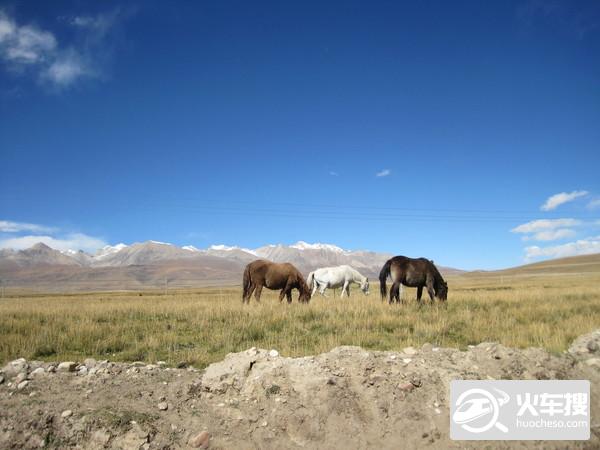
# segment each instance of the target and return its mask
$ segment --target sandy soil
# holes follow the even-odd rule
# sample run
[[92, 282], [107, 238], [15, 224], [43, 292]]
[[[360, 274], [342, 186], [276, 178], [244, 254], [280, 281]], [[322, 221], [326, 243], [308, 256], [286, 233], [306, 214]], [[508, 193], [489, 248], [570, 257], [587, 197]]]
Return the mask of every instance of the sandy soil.
[[[301, 358], [284, 358], [274, 350], [251, 349], [233, 354], [201, 371], [191, 368], [168, 368], [161, 364], [134, 363], [128, 364], [89, 360], [63, 364], [16, 360], [9, 363], [0, 372], [0, 449], [62, 448], [109, 449], [168, 449], [191, 448], [233, 449], [275, 448], [280, 449], [451, 448], [580, 448], [585, 449], [600, 448], [600, 397], [595, 395], [600, 379], [600, 334], [600, 330], [575, 340], [568, 352], [557, 356], [536, 348], [521, 350], [507, 348], [495, 343], [483, 343], [464, 351], [434, 347], [428, 344], [419, 349], [409, 347], [400, 352], [374, 352], [355, 347], [339, 347], [321, 355]], [[592, 438], [584, 442], [456, 442], [449, 439], [449, 384], [452, 379], [589, 379], [592, 384]]]

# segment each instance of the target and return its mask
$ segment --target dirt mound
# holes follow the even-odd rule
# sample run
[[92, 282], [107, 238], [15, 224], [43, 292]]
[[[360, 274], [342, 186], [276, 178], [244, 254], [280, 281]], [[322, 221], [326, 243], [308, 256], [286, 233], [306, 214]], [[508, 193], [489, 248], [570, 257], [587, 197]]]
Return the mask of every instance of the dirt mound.
[[[483, 343], [463, 351], [424, 345], [421, 349], [406, 348], [401, 352], [374, 352], [355, 347], [339, 347], [321, 355], [301, 358], [284, 358], [274, 350], [253, 349], [233, 354], [201, 371], [191, 368], [177, 369], [167, 368], [162, 364], [98, 362], [90, 359], [79, 364], [72, 362], [55, 364], [16, 360], [2, 368], [0, 391], [0, 448], [88, 448], [92, 449], [257, 448], [482, 448], [482, 442], [454, 442], [449, 439], [449, 382], [454, 379], [590, 379], [593, 392], [600, 381], [600, 334], [600, 330], [575, 340], [568, 352], [557, 356], [536, 348], [517, 350], [494, 343]], [[540, 442], [485, 442], [485, 448], [540, 448]], [[569, 443], [569, 448], [600, 448], [600, 433], [593, 421], [591, 441]], [[600, 405], [597, 398], [592, 397], [592, 417], [599, 417]], [[566, 448], [564, 442], [544, 442], [544, 448]]]

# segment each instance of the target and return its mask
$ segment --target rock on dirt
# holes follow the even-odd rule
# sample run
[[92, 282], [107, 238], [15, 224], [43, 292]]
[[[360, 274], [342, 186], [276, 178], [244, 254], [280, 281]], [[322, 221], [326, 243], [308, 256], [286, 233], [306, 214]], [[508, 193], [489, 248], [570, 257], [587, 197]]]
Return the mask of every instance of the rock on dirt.
[[68, 361], [70, 362], [62, 362], [58, 365], [57, 370], [60, 372], [73, 372], [75, 371], [77, 367], [77, 363]]
[[201, 448], [203, 449], [208, 448], [209, 444], [209, 434], [207, 431], [203, 431], [191, 438], [188, 442], [188, 444], [192, 447], [197, 448]]
[[[489, 342], [470, 347], [467, 351], [423, 345], [419, 350], [409, 346], [401, 351], [374, 352], [357, 347], [339, 347], [320, 355], [289, 359], [274, 351], [255, 348], [228, 356], [203, 370], [168, 368], [163, 362], [131, 364], [86, 360], [80, 366], [75, 362], [57, 364], [18, 360], [7, 363], [0, 374], [7, 381], [0, 385], [0, 449], [67, 448], [158, 450], [172, 448], [253, 449], [274, 448], [278, 449], [447, 448], [600, 449], [600, 429], [593, 427], [590, 441], [506, 442], [454, 442], [449, 439], [449, 382], [456, 379], [589, 379], [594, 393], [600, 385], [600, 334], [599, 330], [575, 340], [567, 352], [557, 355], [539, 348], [515, 349]], [[592, 396], [591, 417], [600, 417], [600, 398]], [[14, 380], [19, 375], [26, 388], [19, 389]]]

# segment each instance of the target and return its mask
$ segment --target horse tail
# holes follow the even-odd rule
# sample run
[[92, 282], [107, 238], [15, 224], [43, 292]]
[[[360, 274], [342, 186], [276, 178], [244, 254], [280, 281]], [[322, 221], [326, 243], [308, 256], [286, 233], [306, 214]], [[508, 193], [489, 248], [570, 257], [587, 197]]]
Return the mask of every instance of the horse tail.
[[251, 285], [250, 266], [251, 265], [247, 265], [244, 271], [243, 276], [243, 300], [245, 300], [248, 296], [250, 289]]
[[313, 289], [314, 277], [314, 271], [312, 272], [310, 272], [307, 278], [306, 282], [309, 288], [309, 289]]
[[387, 278], [390, 274], [390, 270], [392, 261], [390, 258], [384, 265], [381, 270], [379, 275], [380, 287], [380, 292], [382, 299], [386, 299], [385, 298], [387, 294], [387, 288], [386, 284]]

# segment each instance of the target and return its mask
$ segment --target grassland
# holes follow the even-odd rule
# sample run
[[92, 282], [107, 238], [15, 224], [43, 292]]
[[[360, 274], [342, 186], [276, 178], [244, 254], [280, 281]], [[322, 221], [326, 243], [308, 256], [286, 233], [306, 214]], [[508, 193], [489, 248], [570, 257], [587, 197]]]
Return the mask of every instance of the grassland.
[[485, 341], [497, 341], [515, 347], [540, 346], [554, 352], [564, 351], [575, 337], [600, 327], [600, 273], [536, 276], [510, 276], [503, 274], [481, 274], [449, 278], [450, 293], [447, 308], [429, 307], [418, 308], [414, 302], [415, 290], [405, 289], [406, 305], [389, 305], [379, 300], [376, 284], [367, 298], [355, 288], [350, 299], [315, 297], [309, 305], [294, 304], [279, 304], [276, 293], [264, 290], [262, 302], [242, 306], [240, 288], [211, 288], [169, 293], [102, 293], [67, 295], [14, 295], [0, 300], [0, 360], [4, 361], [20, 357], [45, 360], [81, 360], [87, 357], [125, 361], [141, 360], [150, 361], [164, 360], [173, 365], [184, 363], [200, 367], [223, 358], [226, 354], [251, 347], [276, 348], [285, 356], [295, 356], [319, 353], [340, 345], [358, 345], [370, 349], [400, 349], [408, 345], [418, 346], [426, 342], [441, 346], [463, 347]]

